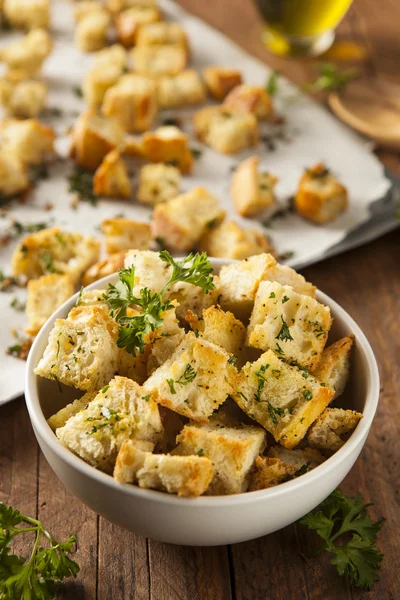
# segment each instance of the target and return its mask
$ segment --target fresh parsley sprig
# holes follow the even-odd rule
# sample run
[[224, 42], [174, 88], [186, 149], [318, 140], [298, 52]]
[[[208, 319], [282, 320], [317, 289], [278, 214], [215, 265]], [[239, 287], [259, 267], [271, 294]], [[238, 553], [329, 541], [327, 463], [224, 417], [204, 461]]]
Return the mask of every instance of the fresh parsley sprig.
[[368, 513], [368, 509], [372, 504], [365, 504], [361, 495], [353, 497], [347, 497], [340, 490], [336, 490], [318, 507], [319, 511], [309, 513], [300, 520], [300, 524], [314, 530], [323, 539], [323, 543], [316, 551], [316, 555], [326, 551], [334, 555], [330, 562], [337, 567], [339, 575], [346, 576], [349, 580], [350, 584], [363, 589], [370, 590], [375, 582], [379, 580], [380, 564], [383, 558], [375, 544], [377, 535], [383, 524], [383, 519], [373, 522]]
[[[79, 566], [68, 555], [73, 552], [76, 537], [72, 536], [65, 542], [60, 543], [55, 540], [37, 519], [31, 518], [22, 514], [17, 510], [0, 502], [0, 597], [5, 600], [51, 600], [55, 596], [56, 582], [72, 576], [75, 577], [79, 571]], [[26, 559], [11, 552], [11, 545], [15, 537], [26, 532], [35, 532], [35, 539], [30, 557]], [[48, 544], [46, 548], [40, 545], [41, 539], [46, 537]]]
[[305, 85], [306, 91], [316, 92], [325, 91], [337, 91], [343, 89], [346, 85], [346, 84], [355, 79], [359, 76], [359, 70], [354, 68], [344, 69], [346, 70], [340, 70], [332, 63], [321, 63], [318, 68], [319, 73], [316, 79], [312, 82]]
[[[110, 315], [117, 320], [120, 326], [117, 344], [120, 348], [125, 348], [127, 352], [135, 356], [138, 351], [143, 353], [147, 343], [149, 334], [162, 326], [163, 322], [163, 314], [168, 310], [172, 309], [173, 305], [170, 299], [163, 300], [163, 295], [172, 284], [179, 282], [184, 282], [200, 287], [206, 294], [215, 288], [212, 276], [212, 269], [206, 253], [192, 254], [180, 261], [176, 261], [165, 249], [159, 254], [162, 261], [168, 263], [172, 268], [171, 276], [160, 292], [154, 292], [148, 288], [140, 289], [140, 297], [135, 296], [133, 292], [135, 281], [135, 270], [134, 265], [118, 272], [119, 280], [115, 285], [109, 284], [107, 293], [102, 296], [110, 304]], [[131, 316], [127, 314], [128, 308], [135, 308], [142, 311], [137, 315]]]

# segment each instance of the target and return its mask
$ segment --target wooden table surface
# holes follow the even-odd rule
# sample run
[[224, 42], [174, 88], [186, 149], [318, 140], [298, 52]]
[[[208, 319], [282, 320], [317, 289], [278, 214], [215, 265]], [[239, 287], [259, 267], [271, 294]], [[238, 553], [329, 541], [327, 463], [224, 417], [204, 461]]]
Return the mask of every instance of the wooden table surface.
[[[370, 435], [361, 456], [340, 488], [347, 494], [363, 493], [365, 501], [375, 503], [374, 516], [388, 520], [379, 537], [380, 550], [385, 554], [380, 581], [369, 594], [351, 590], [324, 557], [308, 560], [314, 540], [312, 535], [295, 524], [264, 538], [228, 547], [208, 548], [177, 547], [142, 538], [121, 529], [94, 514], [70, 494], [56, 478], [37, 446], [23, 399], [12, 402], [0, 409], [0, 499], [30, 515], [37, 515], [59, 540], [75, 531], [79, 539], [76, 557], [81, 569], [78, 579], [64, 585], [57, 597], [72, 600], [145, 600], [230, 600], [347, 600], [351, 598], [374, 600], [400, 599], [399, 501], [400, 481], [399, 441], [400, 405], [399, 389], [400, 373], [400, 321], [398, 317], [400, 290], [400, 233], [396, 231], [364, 247], [326, 261], [304, 271], [306, 277], [340, 303], [355, 319], [369, 338], [378, 359], [382, 382], [380, 404]], [[399, 75], [400, 47], [398, 35], [399, 11], [396, 0], [357, 0], [339, 30], [339, 37], [357, 39], [369, 45], [371, 55], [368, 67], [391, 77]], [[258, 20], [250, 0], [182, 0], [182, 5], [226, 33], [251, 52], [288, 75], [298, 83], [309, 79], [315, 71], [314, 61], [287, 61], [273, 57], [265, 51], [260, 41]], [[383, 150], [380, 155], [387, 165], [400, 173], [400, 157]], [[17, 549], [22, 553], [27, 550], [22, 546]]]

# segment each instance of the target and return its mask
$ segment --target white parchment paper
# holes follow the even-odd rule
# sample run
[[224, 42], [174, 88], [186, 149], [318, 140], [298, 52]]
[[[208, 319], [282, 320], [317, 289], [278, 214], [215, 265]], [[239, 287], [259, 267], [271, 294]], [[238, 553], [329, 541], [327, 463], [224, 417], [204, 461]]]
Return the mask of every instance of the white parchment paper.
[[[390, 185], [381, 164], [358, 136], [340, 123], [323, 108], [301, 93], [291, 84], [281, 78], [277, 104], [278, 111], [285, 116], [286, 123], [278, 139], [274, 139], [274, 151], [268, 150], [268, 144], [262, 141], [259, 147], [235, 156], [223, 156], [193, 140], [192, 147], [202, 149], [202, 154], [195, 164], [193, 175], [184, 179], [183, 190], [203, 184], [220, 199], [229, 216], [249, 225], [263, 228], [261, 222], [237, 218], [230, 203], [229, 185], [234, 165], [255, 152], [261, 156], [261, 168], [278, 175], [277, 196], [283, 207], [294, 191], [304, 168], [323, 160], [348, 188], [350, 193], [350, 209], [336, 221], [324, 227], [313, 226], [292, 213], [274, 221], [271, 228], [267, 230], [279, 252], [292, 251], [294, 256], [287, 263], [293, 266], [318, 261], [330, 248], [345, 238], [347, 234], [369, 219], [369, 204], [385, 195]], [[59, 225], [73, 231], [101, 235], [98, 230], [103, 219], [122, 214], [130, 219], [149, 220], [150, 210], [131, 201], [100, 200], [96, 208], [83, 202], [73, 211], [66, 177], [72, 170], [72, 163], [62, 162], [50, 167], [50, 179], [40, 182], [26, 203], [12, 202], [8, 217], [0, 219], [0, 236], [9, 226], [11, 218], [24, 223], [46, 222]], [[90, 55], [82, 55], [73, 45], [73, 3], [66, 0], [56, 0], [53, 4], [52, 22], [55, 45], [53, 52], [45, 64], [43, 74], [49, 86], [48, 108], [63, 111], [62, 117], [47, 116], [47, 120], [59, 133], [58, 147], [65, 156], [68, 145], [66, 130], [72, 124], [83, 107], [83, 101], [73, 93], [74, 86], [80, 86], [85, 72], [92, 62]], [[265, 85], [271, 70], [264, 64], [248, 55], [224, 36], [198, 19], [191, 16], [168, 0], [161, 0], [160, 4], [168, 18], [180, 21], [189, 34], [192, 50], [193, 65], [199, 69], [211, 63], [237, 67], [242, 71], [247, 82]], [[25, 315], [10, 307], [13, 297], [25, 302], [25, 290], [18, 290], [0, 294], [0, 404], [22, 394], [24, 387], [25, 362], [5, 354], [5, 348], [16, 342], [11, 329], [22, 331], [26, 323]], [[0, 269], [7, 275], [10, 271], [10, 258], [18, 240], [0, 249]], [[168, 116], [179, 116], [185, 131], [191, 132], [191, 110], [162, 112], [160, 122]], [[0, 45], [7, 44], [21, 34], [12, 33], [1, 36]], [[51, 212], [44, 212], [43, 208], [48, 202], [55, 206]], [[278, 132], [265, 130], [264, 135], [272, 136]]]

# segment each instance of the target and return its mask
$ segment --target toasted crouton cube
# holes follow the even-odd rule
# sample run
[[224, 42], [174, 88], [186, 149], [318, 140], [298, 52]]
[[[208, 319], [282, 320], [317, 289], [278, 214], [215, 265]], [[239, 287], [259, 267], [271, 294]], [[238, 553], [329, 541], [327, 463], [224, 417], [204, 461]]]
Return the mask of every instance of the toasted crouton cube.
[[105, 235], [107, 253], [111, 254], [125, 250], [133, 249], [148, 250], [151, 238], [150, 224], [144, 223], [122, 218], [104, 220], [102, 224], [102, 228]]
[[82, 52], [95, 52], [105, 47], [107, 43], [107, 33], [111, 22], [111, 18], [108, 12], [99, 5], [98, 6], [97, 10], [91, 10], [84, 14], [77, 24], [75, 32], [75, 46]]
[[165, 202], [174, 198], [178, 195], [181, 181], [181, 175], [179, 169], [171, 165], [159, 164], [149, 164], [144, 166], [140, 169], [137, 196], [137, 200], [141, 203], [150, 205], [154, 205]]
[[109, 89], [116, 85], [123, 72], [119, 65], [111, 64], [105, 64], [103, 65], [96, 65], [85, 74], [82, 86], [82, 90], [85, 101], [92, 107], [100, 106], [108, 89]]
[[0, 104], [5, 108], [8, 115], [13, 117], [30, 118], [36, 117], [42, 110], [45, 104], [47, 92], [47, 88], [45, 84], [38, 81], [30, 80], [14, 82], [9, 78], [5, 77], [0, 82]]
[[178, 446], [174, 453], [186, 455], [195, 455], [204, 456], [212, 460], [214, 471], [214, 476], [207, 491], [207, 495], [221, 495], [245, 492], [248, 486], [250, 471], [257, 455], [264, 450], [266, 443], [266, 435], [262, 428], [256, 426], [239, 423], [235, 426], [227, 426], [218, 422], [201, 425], [194, 424], [186, 425], [177, 437]]
[[144, 133], [142, 141], [142, 147], [144, 156], [151, 162], [160, 163], [158, 162], [167, 163], [177, 166], [184, 174], [190, 172], [193, 164], [193, 157], [188, 145], [188, 137], [180, 130], [174, 126], [162, 126], [154, 131]]
[[231, 185], [231, 193], [233, 202], [236, 210], [241, 216], [252, 217], [268, 209], [276, 203], [276, 199], [274, 189], [278, 178], [269, 173], [263, 173], [259, 172], [259, 156], [252, 156], [241, 163], [236, 170], [232, 178]]
[[213, 467], [210, 459], [197, 456], [175, 456], [160, 454], [154, 454], [140, 450], [135, 443], [129, 440], [123, 444], [117, 458], [114, 474], [114, 478], [120, 483], [137, 483], [141, 488], [156, 489], [181, 496], [200, 496], [206, 491], [213, 476]]
[[242, 321], [246, 322], [250, 316], [254, 305], [254, 300], [260, 283], [263, 279], [268, 269], [276, 265], [276, 261], [271, 254], [260, 254], [230, 265], [223, 266], [220, 271], [221, 297], [220, 301], [222, 309], [231, 311], [237, 317]]
[[80, 398], [75, 400], [71, 403], [67, 405], [49, 418], [47, 422], [51, 428], [55, 432], [59, 428], [64, 427], [68, 420], [82, 410], [88, 407], [89, 403], [95, 398], [98, 392], [94, 391], [95, 392], [87, 392]]
[[147, 373], [149, 375], [156, 369], [167, 361], [172, 355], [178, 346], [182, 342], [185, 332], [180, 326], [176, 315], [176, 311], [178, 304], [177, 300], [172, 300], [172, 308], [164, 312], [162, 316], [163, 320], [162, 326], [157, 329], [148, 335], [148, 346], [146, 347], [147, 359]]
[[75, 160], [78, 165], [91, 171], [96, 170], [102, 162], [106, 155], [113, 150], [122, 148], [124, 144], [125, 133], [118, 121], [97, 115], [94, 111], [88, 110], [81, 114], [75, 124], [72, 134], [72, 142], [71, 155]]
[[74, 6], [74, 12], [75, 22], [78, 23], [83, 19], [89, 14], [93, 12], [103, 11], [103, 8], [97, 0], [82, 0]]
[[194, 331], [203, 338], [224, 349], [229, 353], [237, 356], [244, 345], [245, 333], [245, 326], [230, 312], [225, 312], [218, 306], [212, 306], [202, 311], [202, 317], [198, 317], [190, 310], [186, 315], [186, 319]]
[[127, 69], [128, 55], [127, 50], [119, 44], [114, 44], [97, 52], [92, 55], [93, 61], [94, 66], [99, 66], [112, 65], [117, 66], [123, 71]]
[[74, 286], [71, 278], [67, 275], [49, 274], [28, 282], [28, 293], [26, 311], [29, 323], [28, 333], [32, 335], [36, 335], [47, 320], [61, 305], [73, 295], [74, 291]]
[[105, 472], [112, 473], [119, 449], [125, 440], [136, 439], [154, 443], [158, 441], [162, 432], [162, 425], [158, 407], [152, 398], [145, 395], [143, 389], [135, 382], [127, 378], [117, 376], [98, 392], [97, 396], [91, 401], [87, 407], [68, 420], [65, 426], [56, 430], [56, 434], [62, 443], [85, 461]]
[[15, 251], [12, 258], [12, 270], [14, 276], [24, 275], [29, 279], [34, 279], [48, 273], [65, 274], [69, 275], [75, 285], [88, 267], [98, 260], [100, 248], [100, 242], [94, 238], [76, 233], [63, 232], [60, 228], [54, 227], [31, 234], [22, 240]]
[[158, 109], [156, 85], [152, 79], [138, 75], [132, 74], [128, 74], [121, 77], [115, 85], [107, 90], [105, 94], [102, 106], [102, 111], [104, 115], [113, 117], [120, 122], [125, 131], [129, 132], [140, 131], [144, 131], [150, 128], [157, 114]]
[[103, 309], [108, 314], [110, 309], [108, 302], [104, 298], [104, 289], [99, 289], [89, 290], [81, 289], [76, 305], [77, 306], [98, 306]]
[[172, 356], [152, 374], [144, 384], [144, 389], [149, 393], [153, 394], [158, 403], [196, 421], [206, 422], [208, 418], [233, 390], [236, 381], [237, 373], [235, 368], [229, 364], [229, 356], [224, 350], [205, 340], [198, 338], [190, 331], [185, 337]]
[[106, 276], [114, 273], [123, 268], [126, 253], [127, 252], [123, 251], [112, 254], [105, 259], [94, 264], [85, 272], [82, 278], [82, 285], [87, 286], [96, 281]]
[[223, 220], [225, 212], [219, 205], [218, 200], [204, 188], [198, 187], [189, 192], [185, 193], [166, 203], [158, 204], [155, 208], [151, 225], [153, 238], [162, 237], [167, 247], [177, 250], [189, 250], [193, 248], [209, 228]]
[[252, 472], [249, 487], [249, 491], [256, 491], [270, 488], [285, 482], [293, 478], [297, 470], [295, 466], [285, 463], [278, 458], [274, 458], [263, 456], [256, 456], [254, 471]]
[[50, 16], [50, 4], [49, 0], [4, 0], [3, 7], [3, 12], [8, 24], [13, 28], [31, 29], [42, 28], [46, 28], [49, 26]]
[[95, 306], [80, 306], [73, 308], [66, 319], [57, 319], [49, 336], [48, 344], [40, 361], [35, 370], [35, 374], [46, 378], [55, 380], [70, 386], [86, 391], [97, 390], [110, 381], [117, 369], [118, 349], [116, 342], [118, 337], [118, 325], [101, 307]]
[[171, 76], [176, 75], [185, 69], [187, 64], [187, 50], [180, 45], [153, 45], [143, 46], [136, 46], [131, 52], [135, 71], [140, 74], [157, 77], [165, 75]]
[[[160, 292], [165, 286], [170, 278], [172, 271], [172, 267], [168, 264], [160, 259], [159, 253], [151, 251], [145, 251], [131, 250], [126, 255], [125, 264], [125, 268], [130, 268], [133, 264], [135, 268], [135, 284], [133, 290], [134, 295], [140, 296], [140, 290], [146, 287], [156, 292]], [[177, 316], [184, 321], [186, 313], [190, 308], [196, 315], [201, 316], [203, 310], [216, 303], [219, 292], [219, 281], [218, 277], [214, 276], [214, 289], [206, 293], [200, 288], [194, 285], [183, 282], [177, 282], [167, 289], [164, 293], [164, 297], [178, 301]]]
[[272, 446], [268, 451], [268, 457], [277, 458], [285, 464], [295, 467], [296, 471], [294, 475], [296, 477], [320, 465], [327, 459], [315, 448], [307, 447], [296, 449], [288, 449], [279, 445], [277, 446]]
[[334, 400], [343, 393], [349, 377], [350, 365], [350, 357], [352, 348], [354, 341], [354, 335], [351, 334], [325, 348], [323, 352], [319, 363], [314, 371], [314, 376], [331, 387], [335, 390]]
[[161, 19], [160, 11], [154, 6], [134, 6], [116, 14], [114, 18], [114, 22], [117, 35], [119, 42], [126, 47], [130, 47], [137, 43], [141, 28], [149, 24], [155, 23]]
[[335, 452], [343, 446], [347, 438], [347, 435], [354, 430], [363, 415], [357, 411], [351, 410], [346, 410], [338, 408], [326, 408], [311, 426], [308, 433], [307, 440], [311, 447], [323, 450], [329, 450]]
[[127, 198], [131, 195], [132, 189], [131, 182], [129, 178], [127, 167], [118, 150], [113, 150], [105, 156], [102, 162], [95, 172], [93, 179], [93, 188], [94, 194], [108, 197]]
[[259, 120], [264, 120], [271, 116], [273, 109], [271, 98], [266, 89], [262, 87], [247, 84], [243, 84], [236, 87], [229, 93], [224, 102], [224, 106], [233, 110], [239, 110], [252, 113]]
[[197, 72], [191, 68], [175, 76], [164, 76], [157, 79], [157, 87], [158, 101], [161, 108], [172, 108], [184, 105], [197, 104], [205, 101], [206, 95], [204, 86]]
[[137, 46], [162, 45], [180, 45], [185, 48], [188, 48], [188, 41], [186, 33], [180, 24], [176, 22], [170, 22], [164, 21], [162, 22], [154, 22], [142, 25], [138, 33], [136, 42]]
[[242, 83], [242, 75], [240, 71], [236, 69], [218, 66], [210, 66], [203, 69], [203, 77], [208, 90], [211, 95], [218, 100], [223, 100], [231, 90]]
[[241, 260], [252, 256], [266, 252], [274, 252], [274, 248], [266, 237], [258, 229], [252, 228], [242, 228], [239, 224], [234, 221], [225, 221], [217, 226], [206, 232], [200, 241], [200, 250], [206, 252], [209, 256]]
[[247, 344], [265, 350], [270, 349], [285, 359], [307, 369], [314, 370], [320, 359], [332, 324], [332, 320], [329, 308], [321, 304], [315, 299], [298, 294], [289, 286], [283, 286], [277, 282], [262, 281], [259, 286], [247, 331]]
[[271, 433], [277, 442], [290, 449], [297, 445], [305, 436], [310, 425], [320, 414], [330, 402], [334, 393], [333, 389], [323, 385], [307, 372], [287, 364], [278, 358], [272, 351], [268, 350], [255, 363], [247, 363], [241, 371], [241, 381], [232, 397], [244, 412], [257, 421]]
[[252, 114], [230, 109], [223, 106], [211, 106], [199, 110], [194, 116], [194, 131], [197, 138], [219, 152], [226, 154], [230, 154], [235, 153], [247, 148], [257, 145], [259, 137], [259, 132], [256, 118]]
[[0, 194], [5, 197], [13, 196], [26, 191], [30, 185], [27, 172], [26, 171], [26, 167], [17, 156], [9, 152], [3, 147], [0, 151]]
[[20, 160], [23, 164], [30, 165], [35, 165], [40, 164], [54, 157], [54, 145], [55, 135], [52, 129], [43, 125], [38, 121], [34, 119], [19, 120], [17, 119], [6, 119], [1, 123], [0, 132], [4, 140], [4, 146]]
[[320, 163], [310, 169], [306, 170], [301, 179], [299, 185], [295, 198], [295, 207], [298, 213], [305, 218], [313, 222], [320, 224], [324, 224], [332, 221], [347, 209], [348, 205], [348, 195], [347, 190], [329, 170], [323, 163]]
[[29, 75], [33, 75], [41, 69], [43, 63], [51, 52], [53, 44], [50, 35], [42, 29], [34, 29], [27, 34], [23, 39], [11, 43], [7, 46], [0, 49], [0, 61], [6, 63], [10, 70], [18, 71], [22, 71]]
[[260, 282], [264, 280], [277, 281], [283, 285], [289, 285], [300, 294], [315, 297], [315, 287], [292, 269], [290, 267], [278, 264], [272, 255], [263, 253], [246, 259], [234, 264], [222, 267], [220, 272], [221, 294], [221, 306], [226, 310], [230, 310], [245, 323], [249, 318], [254, 305], [254, 301]]

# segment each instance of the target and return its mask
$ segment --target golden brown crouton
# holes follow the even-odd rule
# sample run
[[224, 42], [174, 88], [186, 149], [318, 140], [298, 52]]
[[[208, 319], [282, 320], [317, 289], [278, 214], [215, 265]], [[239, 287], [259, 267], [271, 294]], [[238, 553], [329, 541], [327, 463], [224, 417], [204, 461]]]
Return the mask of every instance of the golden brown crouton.
[[99, 4], [96, 10], [90, 10], [81, 15], [77, 24], [75, 31], [75, 46], [82, 52], [94, 52], [104, 48], [107, 44], [107, 34], [109, 26], [111, 22], [111, 15]]
[[139, 173], [139, 181], [137, 195], [137, 200], [141, 203], [150, 205], [154, 205], [165, 202], [174, 198], [178, 195], [181, 181], [181, 175], [179, 169], [171, 165], [159, 164], [149, 164], [142, 167]]
[[262, 120], [266, 119], [272, 115], [273, 109], [271, 98], [266, 89], [262, 87], [247, 84], [243, 84], [236, 87], [229, 93], [224, 102], [224, 106], [230, 109], [252, 113], [257, 119]]
[[218, 66], [209, 66], [203, 69], [203, 77], [208, 90], [211, 95], [218, 100], [223, 100], [231, 90], [242, 83], [242, 73], [236, 69]]
[[325, 348], [321, 356], [320, 362], [314, 371], [314, 376], [321, 381], [334, 388], [335, 392], [334, 399], [340, 396], [344, 390], [348, 380], [350, 368], [350, 357], [351, 351], [355, 338], [352, 333]]
[[123, 268], [126, 251], [115, 253], [109, 256], [105, 259], [94, 264], [84, 273], [82, 280], [82, 285], [87, 286], [101, 278], [116, 272]]
[[105, 472], [112, 473], [119, 449], [125, 440], [136, 439], [143, 440], [147, 442], [156, 443], [162, 434], [162, 425], [157, 405], [152, 398], [146, 395], [143, 390], [136, 382], [124, 377], [115, 377], [97, 393], [96, 397], [86, 407], [70, 418], [63, 427], [56, 430], [56, 434], [62, 443], [85, 461]]
[[309, 220], [319, 224], [324, 224], [333, 220], [348, 208], [348, 194], [346, 189], [331, 172], [327, 169], [323, 163], [319, 163], [311, 169], [307, 169], [301, 178], [295, 198], [295, 208], [299, 214]]
[[212, 461], [214, 469], [214, 477], [207, 491], [207, 495], [222, 495], [246, 492], [249, 481], [249, 474], [257, 455], [264, 450], [266, 443], [266, 437], [265, 432], [261, 427], [239, 423], [234, 426], [229, 426], [222, 422], [214, 421], [207, 424], [201, 425], [193, 423], [186, 425], [177, 437], [177, 447], [173, 454], [186, 455], [195, 455], [208, 457]]
[[67, 405], [49, 418], [47, 422], [51, 428], [55, 432], [59, 428], [63, 427], [70, 418], [75, 415], [82, 410], [88, 407], [89, 402], [91, 402], [96, 396], [98, 392], [94, 391], [85, 393], [81, 398], [75, 400], [71, 403]]
[[3, 7], [4, 17], [11, 28], [18, 28], [31, 30], [39, 28], [45, 29], [49, 26], [50, 18], [50, 0], [29, 0], [28, 2], [25, 0], [4, 0]]
[[86, 72], [82, 85], [82, 89], [85, 101], [91, 106], [99, 106], [102, 102], [105, 94], [108, 89], [115, 85], [127, 67], [127, 52], [121, 45], [116, 44], [99, 51], [94, 54], [94, 66]]
[[119, 42], [126, 47], [132, 47], [138, 40], [141, 28], [149, 24], [155, 23], [161, 19], [160, 11], [154, 6], [141, 6], [134, 6], [116, 14], [114, 18], [114, 22], [117, 35]]
[[15, 81], [7, 75], [0, 80], [0, 103], [6, 110], [8, 116], [22, 118], [33, 118], [39, 115], [45, 104], [47, 93], [47, 88], [45, 84], [39, 81], [31, 80], [19, 81]]
[[240, 372], [241, 380], [235, 392], [232, 396], [243, 411], [266, 428], [274, 437], [277, 442], [290, 449], [296, 446], [305, 436], [309, 427], [328, 405], [334, 393], [333, 389], [323, 385], [307, 372], [287, 364], [278, 358], [272, 351], [268, 350], [255, 363], [247, 363]]
[[176, 75], [184, 70], [187, 64], [187, 50], [179, 44], [173, 45], [149, 45], [137, 46], [131, 51], [131, 55], [134, 65], [135, 71], [142, 75], [157, 77], [168, 75], [169, 76]]
[[4, 147], [0, 151], [0, 194], [5, 197], [17, 195], [28, 190], [30, 185], [27, 172], [26, 167], [19, 158], [9, 152]]
[[206, 232], [200, 241], [199, 247], [201, 251], [207, 252], [208, 256], [241, 260], [259, 254], [267, 252], [274, 252], [274, 248], [268, 239], [259, 229], [253, 228], [242, 228], [239, 224], [234, 221], [225, 221]]
[[187, 50], [188, 46], [188, 41], [187, 36], [182, 26], [178, 22], [165, 21], [160, 22], [154, 22], [142, 25], [138, 32], [136, 43], [137, 46], [162, 45], [180, 45]]
[[317, 300], [297, 293], [289, 286], [282, 286], [279, 282], [262, 281], [258, 288], [247, 332], [247, 344], [264, 350], [271, 349], [283, 359], [313, 371], [317, 366], [326, 343], [332, 320], [329, 308], [321, 304]]
[[214, 344], [223, 348], [229, 353], [237, 356], [244, 346], [245, 332], [245, 328], [242, 322], [237, 319], [231, 312], [225, 312], [218, 306], [211, 306], [203, 311], [200, 318], [191, 311], [186, 312], [186, 320], [194, 331], [198, 333], [198, 335]]
[[205, 340], [196, 337], [193, 332], [189, 332], [170, 358], [155, 371], [144, 384], [144, 389], [153, 395], [158, 403], [196, 421], [207, 422], [208, 418], [228, 396], [233, 390], [236, 382], [237, 372], [235, 368], [229, 364], [229, 356], [226, 351]]
[[252, 156], [241, 163], [235, 171], [231, 183], [231, 195], [236, 210], [241, 216], [252, 217], [268, 209], [276, 203], [274, 188], [278, 178], [269, 173], [263, 173], [259, 172], [259, 156]]
[[120, 483], [132, 483], [137, 482], [140, 487], [149, 489], [156, 489], [181, 496], [200, 496], [206, 491], [213, 476], [213, 467], [210, 459], [197, 456], [175, 456], [160, 454], [153, 454], [140, 450], [132, 441], [128, 441], [123, 444], [118, 455], [113, 477]]
[[307, 440], [311, 447], [323, 450], [329, 450], [335, 452], [343, 446], [347, 438], [347, 435], [354, 430], [363, 415], [357, 411], [351, 410], [346, 410], [338, 408], [326, 408], [311, 426], [308, 433]]
[[123, 148], [124, 144], [125, 133], [119, 122], [111, 118], [107, 118], [97, 115], [95, 111], [88, 110], [81, 114], [74, 126], [72, 134], [72, 142], [71, 155], [79, 166], [91, 171], [95, 171], [109, 152], [115, 149]]
[[257, 121], [254, 115], [222, 106], [209, 106], [196, 112], [194, 116], [194, 131], [197, 138], [219, 152], [226, 154], [231, 154], [250, 147], [257, 145], [259, 136]]
[[67, 275], [49, 274], [28, 282], [28, 293], [26, 311], [29, 323], [29, 327], [26, 331], [31, 335], [36, 335], [47, 320], [61, 305], [73, 295], [74, 291], [74, 286], [71, 278]]
[[128, 198], [131, 194], [132, 188], [128, 173], [127, 167], [118, 150], [113, 150], [105, 156], [102, 162], [95, 172], [93, 179], [93, 188], [94, 194], [102, 196], [120, 198]]
[[103, 220], [102, 227], [106, 240], [106, 249], [109, 254], [131, 249], [145, 250], [149, 248], [151, 237], [150, 224], [139, 222], [123, 218]]
[[53, 45], [52, 39], [48, 33], [42, 29], [33, 29], [20, 40], [15, 41], [0, 49], [0, 61], [5, 63], [9, 67], [10, 71], [22, 71], [28, 75], [34, 75], [40, 70], [45, 59], [50, 55]]
[[54, 158], [55, 154], [54, 146], [55, 136], [54, 132], [51, 128], [44, 125], [35, 119], [27, 119], [23, 120], [17, 119], [4, 119], [0, 126], [0, 134], [3, 139], [3, 148], [12, 154], [17, 158], [25, 165], [38, 165]]
[[217, 199], [203, 187], [197, 187], [165, 203], [159, 204], [155, 206], [151, 226], [153, 238], [162, 238], [167, 248], [178, 250], [191, 250], [206, 232], [210, 228], [220, 222], [225, 217], [225, 211], [221, 208]]
[[279, 459], [263, 456], [257, 456], [255, 462], [255, 468], [251, 476], [249, 491], [255, 491], [270, 488], [285, 482], [289, 480], [293, 477], [297, 470], [295, 466], [285, 463]]
[[100, 388], [110, 381], [117, 369], [118, 349], [116, 342], [118, 337], [118, 324], [99, 306], [92, 306], [80, 306], [73, 308], [66, 319], [57, 319], [49, 336], [48, 343], [43, 355], [35, 370], [35, 374], [86, 391], [92, 391]]
[[33, 233], [22, 240], [15, 251], [12, 258], [12, 271], [14, 276], [24, 275], [29, 279], [34, 279], [48, 273], [63, 274], [68, 274], [75, 285], [81, 276], [99, 257], [100, 245], [98, 240], [90, 236], [83, 236], [77, 233], [66, 232], [57, 227], [53, 227]]
[[150, 162], [160, 163], [158, 162], [167, 163], [176, 166], [184, 173], [190, 172], [193, 164], [193, 157], [188, 145], [188, 139], [186, 135], [175, 126], [162, 126], [154, 131], [144, 133], [142, 142], [143, 154]]
[[188, 69], [174, 76], [165, 76], [157, 78], [157, 89], [158, 101], [161, 108], [172, 108], [185, 105], [198, 104], [205, 100], [206, 94], [204, 86], [197, 72], [193, 69]]
[[134, 74], [129, 74], [121, 76], [117, 83], [108, 89], [105, 93], [102, 106], [102, 112], [104, 115], [114, 117], [127, 132], [141, 132], [149, 129], [152, 125], [157, 114], [158, 110], [157, 90], [155, 82], [150, 78]]

